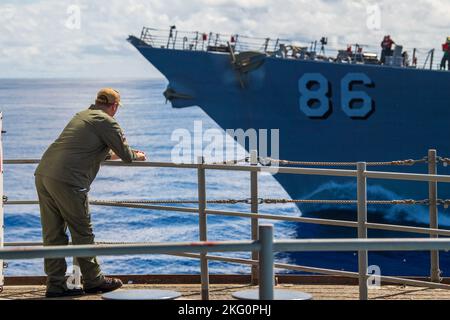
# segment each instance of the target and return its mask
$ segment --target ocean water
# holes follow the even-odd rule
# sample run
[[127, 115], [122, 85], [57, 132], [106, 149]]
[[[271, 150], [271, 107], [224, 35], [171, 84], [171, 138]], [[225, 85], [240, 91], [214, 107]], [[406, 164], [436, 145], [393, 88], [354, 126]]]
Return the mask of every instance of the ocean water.
[[[130, 145], [146, 152], [152, 161], [171, 162], [171, 151], [178, 142], [170, 140], [173, 130], [186, 129], [193, 133], [195, 121], [202, 121], [204, 130], [219, 127], [198, 108], [175, 110], [165, 103], [162, 93], [167, 85], [164, 80], [130, 80], [122, 81], [29, 79], [31, 80], [0, 80], [0, 109], [3, 113], [3, 126], [7, 133], [3, 137], [4, 159], [38, 159], [59, 134], [74, 114], [88, 107], [92, 103], [99, 88], [109, 86], [116, 88], [121, 92], [124, 106], [116, 117], [124, 130]], [[96, 241], [151, 242], [198, 241], [198, 218], [195, 214], [91, 206]], [[197, 200], [197, 175], [195, 170], [118, 168], [103, 167], [91, 188], [90, 198], [105, 200], [143, 199], [150, 200]], [[109, 274], [198, 274], [199, 270], [199, 261], [167, 256], [149, 256], [101, 257], [103, 270]], [[41, 229], [38, 206], [9, 206], [5, 207], [5, 242], [30, 241], [41, 241]], [[209, 199], [245, 199], [250, 197], [250, 181], [248, 173], [222, 172], [207, 172], [207, 195]], [[6, 165], [4, 172], [5, 195], [11, 200], [37, 200], [33, 175], [36, 165]], [[249, 219], [209, 216], [208, 221], [208, 239], [213, 240], [250, 240], [250, 223]], [[5, 272], [7, 276], [30, 275], [43, 275], [43, 261], [39, 260], [11, 261]], [[260, 177], [260, 192], [262, 197], [287, 198], [287, 194], [269, 174]], [[216, 262], [210, 262], [210, 273], [248, 273], [250, 268], [246, 266]], [[282, 215], [299, 216], [300, 212], [294, 204], [281, 205], [263, 205], [262, 211]], [[276, 237], [282, 239], [296, 237], [296, 226], [290, 223], [278, 222], [274, 224]], [[249, 211], [248, 204], [234, 205], [209, 205], [211, 209]], [[226, 256], [249, 258], [248, 253], [235, 253]], [[289, 256], [279, 256], [278, 261], [289, 262]]]
[[[173, 109], [166, 102], [162, 94], [168, 84], [163, 80], [124, 80], [120, 81], [31, 79], [27, 80], [0, 80], [0, 109], [3, 113], [3, 127], [7, 132], [3, 137], [4, 155], [6, 159], [37, 159], [56, 138], [75, 113], [88, 107], [92, 103], [99, 88], [107, 86], [117, 88], [122, 94], [124, 106], [116, 117], [126, 134], [129, 143], [135, 148], [146, 151], [151, 161], [171, 162], [172, 151], [178, 143], [170, 138], [175, 130], [187, 130], [194, 136], [195, 122], [202, 121], [203, 130], [214, 129], [224, 131], [199, 108]], [[97, 241], [116, 242], [156, 242], [199, 241], [198, 218], [196, 214], [91, 206], [92, 217]], [[123, 168], [103, 167], [91, 188], [90, 198], [104, 200], [197, 200], [197, 175], [196, 170], [139, 168]], [[198, 260], [159, 255], [142, 256], [100, 257], [103, 269], [108, 274], [198, 274], [200, 269]], [[5, 208], [5, 242], [41, 241], [41, 229], [38, 206], [7, 206]], [[384, 275], [427, 275], [429, 271], [429, 252], [411, 253], [406, 252], [378, 253], [369, 253], [369, 264], [380, 266]], [[207, 171], [207, 196], [209, 200], [220, 199], [245, 199], [250, 197], [250, 181], [248, 173], [213, 171]], [[276, 258], [278, 262], [352, 271], [357, 270], [357, 256], [356, 251], [344, 254], [316, 253], [277, 254]], [[275, 238], [280, 239], [309, 238], [355, 238], [357, 233], [353, 229], [261, 220], [275, 225]], [[36, 165], [6, 165], [4, 172], [5, 193], [10, 200], [37, 200], [33, 175]], [[213, 240], [250, 240], [250, 220], [243, 218], [208, 216], [208, 239]], [[421, 216], [410, 213], [411, 207], [393, 208], [378, 212], [371, 207], [370, 222], [395, 224], [410, 223], [410, 216]], [[338, 194], [351, 200], [356, 193], [354, 184], [336, 186], [331, 182], [311, 192], [311, 197], [326, 199], [338, 198]], [[39, 260], [11, 261], [5, 275], [43, 275], [43, 261]], [[259, 189], [261, 198], [289, 198], [286, 193], [271, 175], [261, 175]], [[346, 220], [355, 218], [356, 208], [337, 209], [324, 206], [312, 217]], [[261, 212], [289, 216], [302, 216], [301, 211], [293, 204], [260, 205]], [[210, 262], [210, 272], [214, 274], [247, 273], [251, 270], [248, 266], [218, 262]], [[232, 205], [209, 205], [210, 209], [242, 211], [248, 212], [251, 208], [246, 204]], [[417, 235], [373, 231], [369, 233], [369, 237], [409, 237]], [[443, 275], [447, 276], [450, 269], [450, 253], [442, 252], [440, 256]], [[441, 227], [448, 228], [449, 224], [448, 209], [440, 215]], [[226, 253], [230, 257], [249, 258], [249, 253]], [[398, 198], [383, 191], [380, 199]], [[426, 221], [418, 218], [413, 223], [426, 227]]]

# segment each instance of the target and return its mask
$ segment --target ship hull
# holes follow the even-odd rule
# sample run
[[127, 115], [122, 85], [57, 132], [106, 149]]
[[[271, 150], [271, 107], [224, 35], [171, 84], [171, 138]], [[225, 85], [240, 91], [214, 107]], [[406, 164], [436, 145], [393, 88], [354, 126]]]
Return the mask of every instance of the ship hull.
[[[450, 155], [450, 101], [449, 97], [450, 73], [428, 70], [283, 59], [267, 57], [262, 65], [246, 74], [241, 74], [233, 68], [229, 54], [176, 50], [158, 49], [131, 41], [146, 59], [152, 63], [169, 81], [169, 88], [190, 98], [172, 100], [172, 105], [177, 108], [199, 105], [222, 129], [280, 129], [279, 158], [288, 160], [350, 162], [364, 161], [371, 162], [411, 159], [424, 159], [429, 149], [436, 149], [441, 156]], [[356, 199], [356, 179], [278, 174], [274, 176], [293, 199]], [[428, 183], [369, 180], [369, 200], [428, 199]], [[425, 226], [429, 220], [427, 207], [413, 206], [370, 206], [369, 220], [393, 223]], [[298, 205], [304, 216], [322, 217], [326, 211], [328, 217], [335, 217], [339, 214], [343, 219], [356, 220], [356, 212], [347, 206], [322, 206]], [[343, 229], [309, 226], [300, 230], [298, 237], [315, 238], [348, 235]], [[427, 164], [421, 163], [410, 167], [371, 167], [370, 170], [397, 171], [417, 173], [427, 173]], [[439, 184], [439, 198], [449, 199], [450, 186]], [[342, 259], [336, 258], [320, 265], [325, 267], [338, 266]], [[450, 174], [449, 169], [440, 165], [439, 174]], [[305, 78], [312, 81], [312, 88], [301, 84]], [[443, 227], [449, 224], [441, 211], [441, 220]], [[354, 92], [359, 92], [359, 96], [353, 100], [348, 98]], [[346, 255], [348, 261], [354, 262], [354, 257]], [[313, 103], [304, 100], [309, 94]], [[315, 98], [323, 100], [318, 105]], [[381, 237], [389, 234], [375, 233]], [[349, 77], [358, 81], [348, 81]], [[391, 268], [393, 273], [398, 266]], [[359, 112], [366, 107], [365, 113]]]

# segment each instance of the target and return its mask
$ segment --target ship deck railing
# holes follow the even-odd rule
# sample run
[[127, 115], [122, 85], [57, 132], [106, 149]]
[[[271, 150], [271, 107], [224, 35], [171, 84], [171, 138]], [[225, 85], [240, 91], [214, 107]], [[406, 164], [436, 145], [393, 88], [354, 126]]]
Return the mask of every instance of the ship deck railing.
[[[210, 252], [259, 252], [259, 300], [273, 300], [275, 296], [275, 273], [274, 252], [338, 252], [357, 251], [361, 252], [374, 251], [407, 251], [450, 250], [450, 239], [350, 239], [296, 240], [274, 241], [272, 225], [260, 225], [258, 240], [254, 241], [178, 243], [131, 244], [123, 245], [98, 245], [39, 247], [21, 247], [0, 249], [0, 259], [10, 260], [46, 258], [63, 258], [73, 256], [110, 256], [164, 254], [192, 254], [197, 253], [205, 256]], [[360, 299], [367, 299], [365, 292], [367, 285], [367, 279], [375, 276], [365, 273], [361, 275], [360, 288]], [[206, 294], [203, 290], [202, 296]]]
[[[103, 204], [114, 206], [133, 208], [145, 208], [149, 210], [158, 210], [175, 211], [199, 214], [200, 241], [208, 241], [207, 234], [207, 215], [217, 215], [248, 218], [252, 219], [252, 240], [257, 241], [259, 219], [279, 221], [285, 221], [334, 226], [357, 228], [359, 239], [367, 239], [367, 230], [372, 229], [396, 231], [409, 233], [428, 234], [433, 238], [439, 236], [450, 236], [450, 230], [440, 229], [435, 225], [429, 228], [367, 223], [367, 179], [382, 179], [429, 182], [432, 190], [435, 183], [450, 183], [450, 176], [431, 174], [414, 174], [391, 172], [366, 171], [365, 163], [359, 163], [357, 170], [312, 169], [308, 168], [275, 168], [279, 173], [301, 175], [310, 175], [358, 178], [358, 222], [298, 217], [288, 217], [262, 213], [258, 212], [257, 179], [258, 173], [267, 171], [267, 168], [256, 166], [193, 164], [182, 164], [151, 162], [127, 164], [120, 162], [105, 162], [105, 166], [153, 168], [197, 169], [198, 176], [199, 208], [189, 208], [164, 206], [121, 204]], [[206, 187], [205, 174], [206, 170], [218, 170], [245, 171], [251, 174], [252, 213], [228, 211], [211, 210], [206, 207]], [[368, 274], [363, 270], [368, 270], [367, 251], [359, 251], [359, 273], [275, 263], [275, 267], [289, 270], [356, 278], [360, 278], [360, 291], [362, 300], [367, 298], [367, 281]], [[244, 264], [252, 267], [252, 274], [254, 281], [258, 282], [258, 255], [255, 250], [251, 260], [211, 256], [202, 254], [182, 253], [177, 255], [183, 257], [201, 259], [202, 298], [208, 299], [209, 284], [208, 261], [219, 261]], [[439, 283], [440, 277], [438, 251], [431, 252], [433, 282], [420, 281], [393, 277], [380, 276], [380, 280], [385, 282], [442, 289], [449, 289], [450, 286]], [[18, 251], [26, 251], [34, 246], [43, 245], [40, 243], [5, 243], [6, 247], [25, 245]], [[6, 160], [3, 164], [37, 164], [40, 160]], [[437, 223], [437, 213], [431, 200], [430, 205], [433, 223]], [[9, 202], [5, 204], [31, 204], [39, 202], [27, 201]], [[382, 241], [395, 243], [395, 239], [386, 239]]]
[[[434, 245], [446, 244], [445, 240], [433, 242], [434, 238], [450, 236], [450, 230], [439, 228], [438, 215], [437, 183], [450, 183], [450, 175], [437, 175], [437, 150], [429, 150], [427, 159], [428, 165], [428, 174], [415, 174], [411, 173], [371, 171], [367, 169], [367, 163], [361, 162], [357, 163], [356, 170], [326, 169], [295, 167], [266, 167], [259, 164], [256, 150], [251, 152], [250, 164], [246, 165], [234, 164], [206, 164], [203, 157], [199, 157], [197, 164], [182, 164], [158, 162], [144, 162], [126, 163], [115, 161], [104, 162], [104, 166], [143, 168], [170, 168], [178, 170], [197, 170], [198, 207], [194, 208], [156, 205], [145, 205], [122, 202], [91, 202], [97, 205], [162, 211], [181, 212], [195, 214], [199, 216], [199, 241], [208, 242], [208, 231], [207, 215], [247, 218], [251, 220], [251, 241], [258, 241], [259, 220], [284, 221], [320, 225], [344, 227], [357, 229], [359, 240], [368, 239], [368, 229], [384, 230], [426, 235], [432, 238], [431, 242], [413, 240], [414, 244], [427, 243]], [[303, 217], [283, 216], [260, 212], [259, 207], [258, 177], [262, 173], [268, 172], [284, 174], [354, 178], [357, 182], [357, 221], [348, 221]], [[374, 180], [390, 180], [428, 183], [429, 187], [428, 202], [430, 217], [430, 228], [372, 223], [368, 222], [368, 207], [367, 188], [369, 179]], [[207, 205], [206, 178], [206, 172], [211, 170], [222, 171], [247, 172], [250, 176], [250, 194], [249, 203], [251, 207], [250, 212], [245, 212], [221, 210], [211, 210]], [[358, 272], [352, 272], [279, 263], [275, 263], [275, 268], [310, 273], [355, 278], [359, 279], [361, 299], [368, 299], [368, 251], [374, 248], [364, 248], [358, 251]], [[258, 283], [259, 274], [258, 267], [260, 260], [257, 249], [252, 254], [251, 259], [242, 259], [208, 255], [204, 254], [180, 253], [176, 255], [187, 258], [200, 259], [202, 298], [207, 300], [209, 296], [209, 272], [208, 261], [219, 261], [247, 265], [251, 267], [252, 283]], [[430, 247], [430, 282], [381, 275], [380, 280], [384, 282], [430, 288], [445, 289], [450, 289], [449, 285], [441, 283], [441, 274], [439, 264], [439, 251]], [[32, 247], [42, 245], [42, 243], [4, 243], [2, 230], [0, 227], [0, 247], [11, 247], [22, 246], [15, 251], [33, 251]], [[0, 197], [4, 199], [4, 205], [23, 205], [38, 204], [38, 201], [23, 200], [11, 201], [5, 197], [3, 190], [3, 170], [1, 170], [0, 179]], [[1, 157], [0, 166], [7, 165], [38, 164], [40, 159], [29, 159], [5, 160]], [[383, 243], [399, 244], [399, 240], [391, 239], [385, 239]], [[0, 219], [3, 219], [3, 206], [0, 207]], [[0, 249], [7, 253], [12, 249]], [[0, 144], [0, 154], [3, 155], [3, 150]], [[0, 119], [0, 131], [3, 124]], [[339, 239], [333, 241], [339, 244]], [[417, 250], [425, 248], [418, 246]], [[448, 246], [442, 250], [449, 250]], [[2, 277], [0, 273], [0, 286]]]
[[[322, 45], [321, 41], [308, 42], [304, 41], [300, 42], [284, 38], [256, 37], [237, 34], [223, 34], [210, 32], [188, 31], [181, 31], [173, 27], [168, 30], [144, 27], [140, 36], [140, 40], [153, 47], [176, 50], [223, 52], [225, 53], [229, 52], [229, 45], [235, 52], [255, 51], [279, 57], [276, 53], [280, 51], [284, 47], [290, 48], [283, 57], [292, 59], [299, 58], [299, 55], [295, 56], [294, 50], [303, 52], [301, 59], [305, 59], [334, 62], [340, 53], [347, 48], [336, 47], [326, 44]], [[409, 52], [409, 63], [404, 67], [418, 69], [423, 69], [440, 70], [440, 60], [435, 50], [436, 49], [404, 47], [403, 51]], [[375, 54], [378, 58], [382, 49], [378, 46], [374, 46], [360, 43], [361, 44], [352, 44], [352, 51], [350, 60], [344, 63], [360, 63], [364, 53]]]

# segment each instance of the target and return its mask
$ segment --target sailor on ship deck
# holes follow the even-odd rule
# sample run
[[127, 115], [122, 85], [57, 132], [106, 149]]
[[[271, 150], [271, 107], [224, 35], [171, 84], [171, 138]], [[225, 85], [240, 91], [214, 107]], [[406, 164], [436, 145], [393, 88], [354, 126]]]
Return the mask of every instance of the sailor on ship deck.
[[446, 43], [445, 42], [442, 46], [443, 54], [444, 52], [440, 67], [440, 70], [445, 70], [447, 66], [448, 71], [449, 69], [450, 71], [450, 37], [448, 37]]
[[[121, 159], [125, 162], [140, 161], [146, 161], [145, 153], [131, 149], [127, 143], [122, 130], [114, 117], [120, 105], [120, 93], [112, 88], [101, 89], [93, 106], [76, 114], [63, 131], [59, 137], [47, 150], [43, 156], [35, 174], [36, 189], [39, 197], [43, 239], [44, 246], [53, 246], [68, 245], [67, 227], [69, 229], [73, 245], [85, 245], [94, 244], [94, 236], [88, 201], [88, 194], [91, 184], [95, 178], [103, 161]], [[76, 257], [83, 276], [84, 291], [80, 289], [68, 289], [65, 278], [67, 267], [65, 259], [45, 259], [44, 265], [47, 276], [47, 297], [77, 296], [85, 293], [98, 293], [112, 291], [121, 287], [122, 283], [119, 279], [107, 278], [103, 275], [99, 263], [95, 257]]]
[[381, 44], [382, 49], [381, 58], [381, 62], [383, 65], [386, 61], [386, 57], [392, 56], [393, 55], [393, 51], [392, 47], [395, 43], [392, 39], [390, 35], [386, 35], [383, 40]]

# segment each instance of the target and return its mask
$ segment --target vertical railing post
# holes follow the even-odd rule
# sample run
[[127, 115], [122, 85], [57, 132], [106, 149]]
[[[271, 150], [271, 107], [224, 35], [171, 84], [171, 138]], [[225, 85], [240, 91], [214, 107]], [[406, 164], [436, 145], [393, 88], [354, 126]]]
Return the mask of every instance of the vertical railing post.
[[[429, 206], [430, 228], [433, 229], [439, 229], [438, 220], [437, 195], [437, 182], [433, 182], [429, 181]], [[430, 278], [432, 282], [440, 282], [439, 257], [439, 251], [430, 251]], [[437, 150], [428, 150], [428, 173], [432, 175], [437, 175]], [[431, 238], [438, 238], [438, 235], [430, 235]]]
[[208, 49], [210, 46], [211, 41], [213, 34], [214, 33], [210, 32], [208, 37], [207, 52], [208, 50]]
[[216, 36], [214, 46], [217, 46], [218, 44], [219, 38], [219, 34], [216, 34]]
[[[4, 198], [3, 177], [3, 147], [2, 142], [3, 130], [3, 119], [1, 111], [0, 113], [0, 202], [1, 200], [0, 209], [0, 248], [3, 248], [4, 244]], [[4, 276], [3, 272], [4, 264], [3, 260], [0, 259], [0, 292], [4, 291], [3, 290], [4, 280]]]
[[[251, 213], [258, 213], [259, 208], [258, 207], [258, 171], [251, 171], [250, 175], [251, 185]], [[256, 241], [258, 238], [259, 218], [251, 218], [251, 234], [252, 240]], [[254, 286], [258, 284], [258, 273], [259, 273], [257, 265], [252, 265], [252, 273], [251, 282]], [[259, 151], [255, 150], [251, 152], [250, 162], [252, 166], [258, 166], [258, 152]], [[259, 260], [259, 254], [257, 250], [252, 253], [252, 260]]]
[[177, 32], [176, 30], [175, 35], [173, 42], [173, 49], [176, 49], [176, 45], [178, 34], [178, 30]]
[[[204, 167], [204, 158], [199, 156], [198, 161], [198, 186], [199, 208], [199, 233], [200, 241], [207, 241], [207, 227], [206, 204], [206, 175]], [[202, 300], [209, 300], [209, 281], [208, 260], [205, 252], [200, 255], [201, 275], [201, 296]]]
[[431, 52], [430, 68], [430, 70], [433, 70], [434, 59], [435, 49], [432, 49]]
[[168, 39], [166, 48], [169, 49], [170, 49], [169, 44], [170, 46], [170, 42], [173, 38], [173, 32], [176, 28], [175, 26], [171, 26], [170, 29], [170, 31]]
[[[357, 165], [357, 189], [358, 211], [358, 239], [366, 239], [368, 235], [367, 230], [367, 185], [366, 170], [367, 166], [365, 162], [359, 162]], [[360, 300], [368, 300], [368, 286], [367, 281], [368, 259], [368, 250], [360, 250], [358, 253], [359, 286], [359, 296]]]
[[199, 38], [199, 32], [196, 32], [195, 44], [194, 49], [196, 51], [197, 51], [197, 47]]
[[273, 225], [261, 225], [259, 228], [259, 239], [261, 246], [259, 265], [260, 273], [260, 277], [259, 296], [260, 300], [274, 300], [274, 263], [273, 240]]

